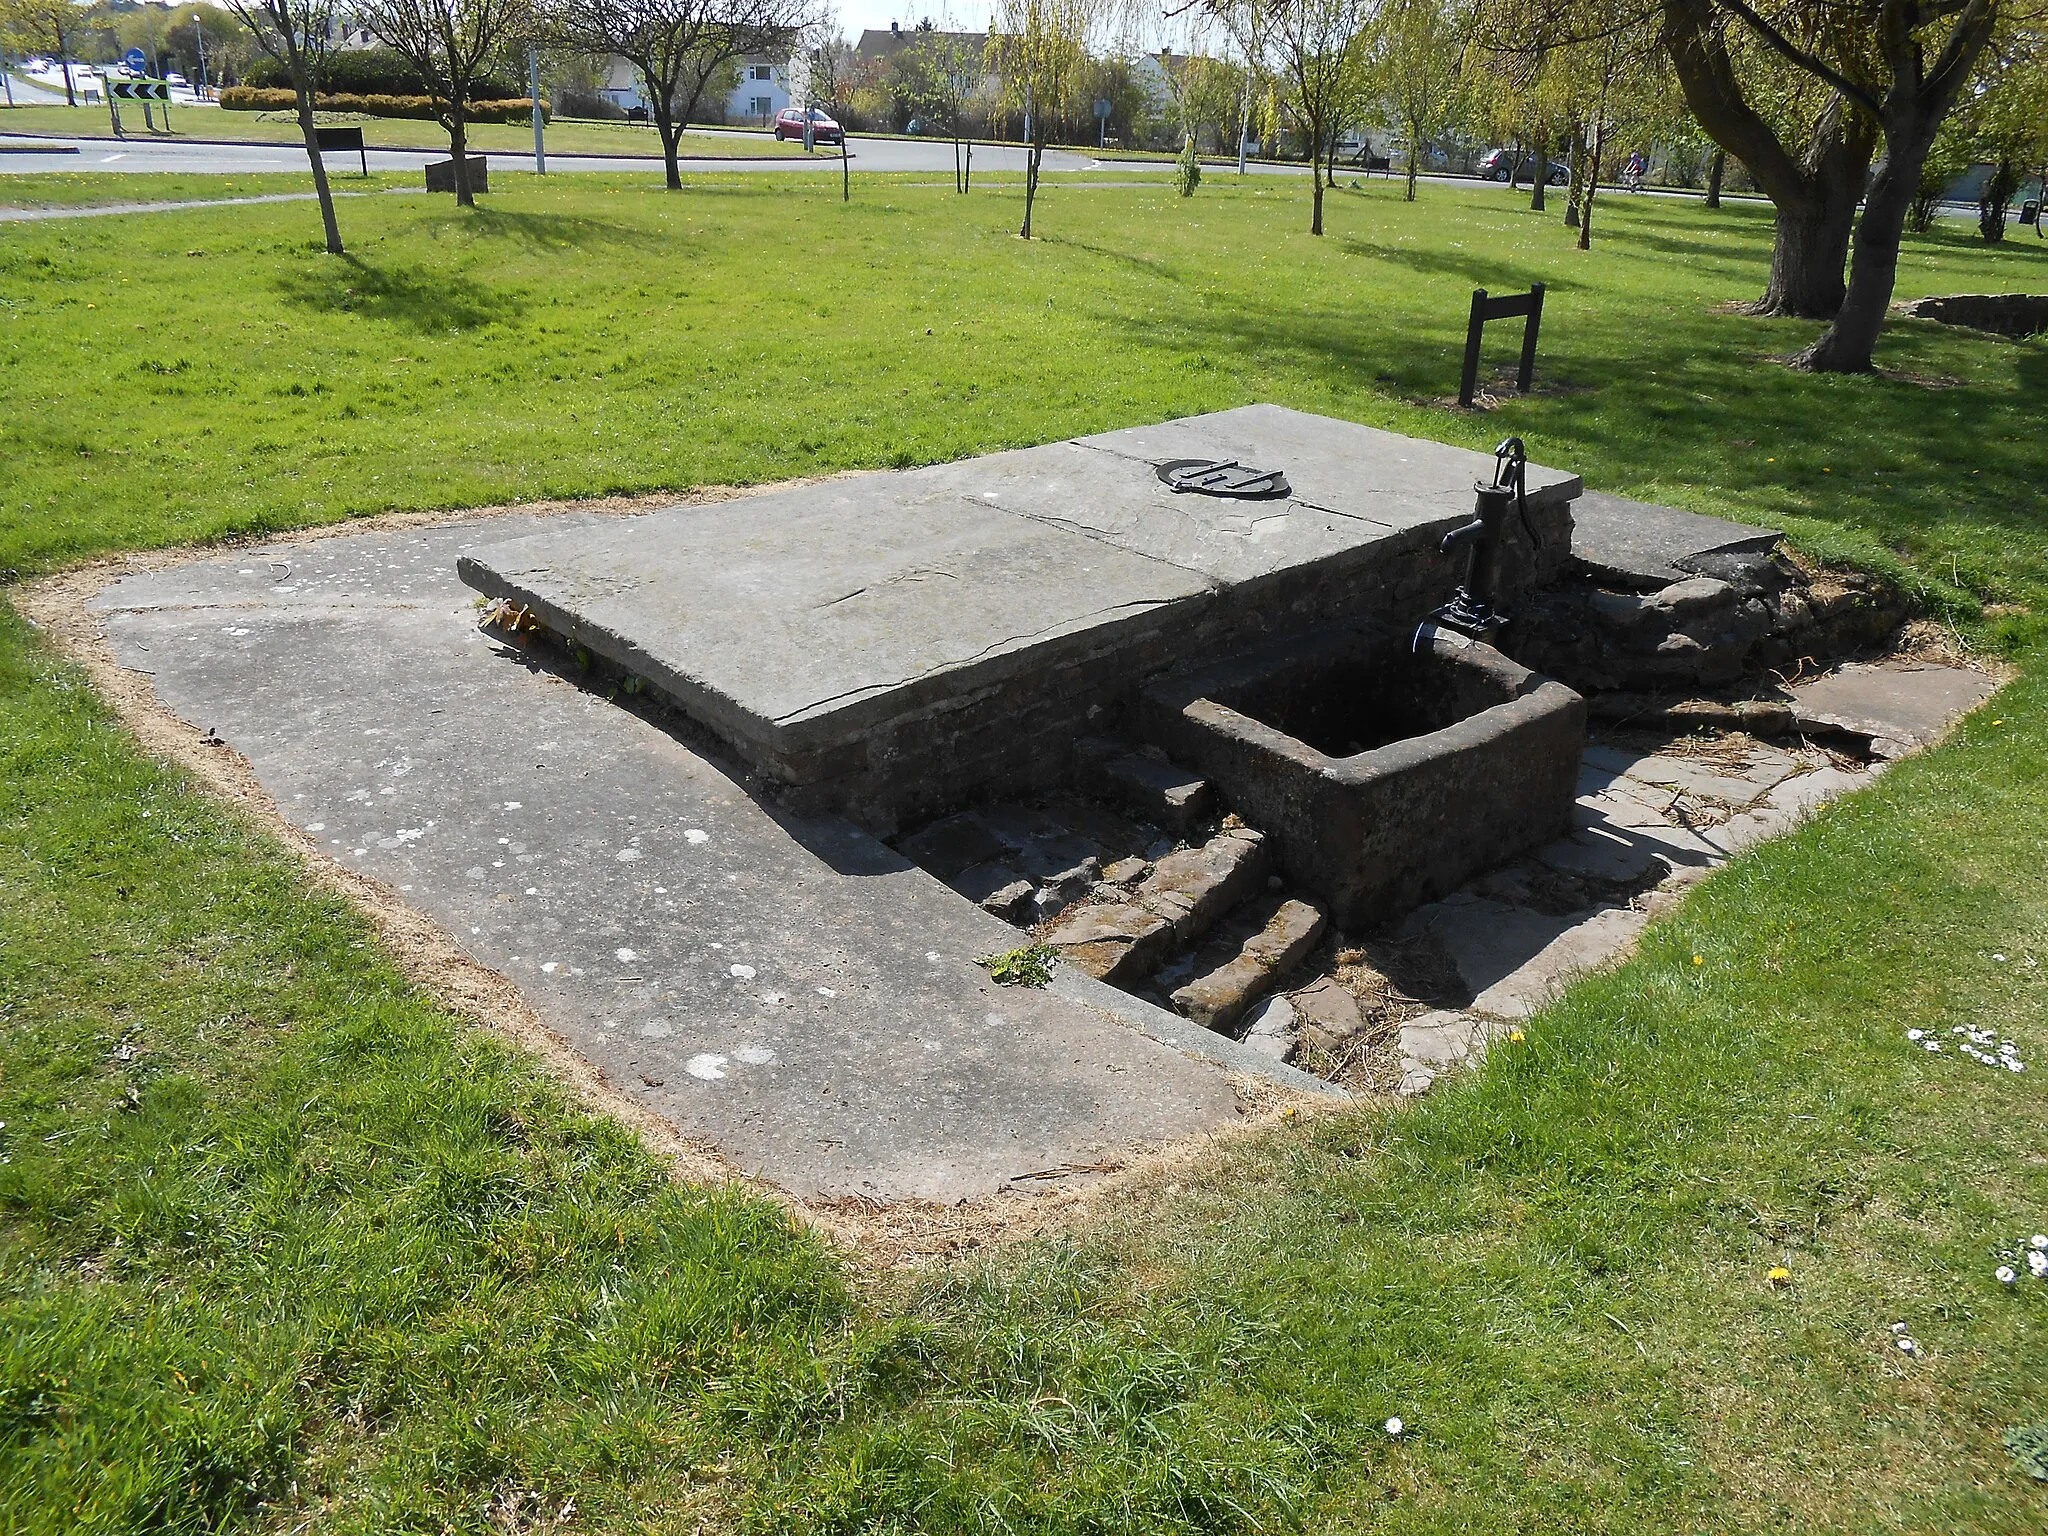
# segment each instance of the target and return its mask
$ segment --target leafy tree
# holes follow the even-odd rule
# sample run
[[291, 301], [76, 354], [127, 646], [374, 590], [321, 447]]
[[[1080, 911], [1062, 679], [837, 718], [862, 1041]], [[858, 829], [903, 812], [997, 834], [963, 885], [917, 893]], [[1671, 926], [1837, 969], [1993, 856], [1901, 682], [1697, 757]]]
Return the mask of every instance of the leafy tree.
[[980, 36], [938, 27], [916, 29], [892, 62], [893, 83], [908, 108], [945, 128], [953, 143], [956, 192], [965, 194], [970, 188], [976, 122], [987, 117], [990, 108], [986, 40]]
[[678, 159], [681, 136], [704, 99], [738, 62], [752, 54], [793, 51], [813, 18], [806, 0], [553, 0], [549, 14], [551, 30], [568, 46], [594, 53], [612, 53], [626, 59], [638, 73], [662, 143], [667, 187], [681, 189]]
[[10, 50], [22, 53], [50, 51], [59, 60], [64, 78], [67, 105], [77, 106], [76, 93], [71, 70], [71, 55], [76, 45], [77, 14], [70, 0], [0, 0], [0, 43]]
[[474, 207], [467, 155], [467, 107], [477, 97], [476, 85], [499, 54], [534, 34], [536, 18], [529, 0], [353, 0], [352, 15], [376, 39], [401, 54], [421, 76], [440, 122], [449, 135], [457, 205]]
[[334, 19], [334, 0], [223, 0], [229, 10], [249, 32], [258, 47], [288, 72], [295, 95], [296, 114], [312, 174], [323, 223], [327, 253], [340, 256], [344, 252], [338, 220], [314, 121], [314, 103]]
[[1026, 196], [1020, 238], [1031, 239], [1034, 207], [1049, 125], [1073, 113], [1090, 78], [1089, 44], [1107, 16], [1107, 0], [1002, 0], [987, 48], [987, 70], [1001, 82], [1004, 104], [1023, 112], [1027, 145]]
[[1407, 202], [1415, 200], [1421, 150], [1445, 131], [1460, 103], [1465, 47], [1462, 25], [1443, 0], [1389, 0], [1374, 22], [1371, 57], [1373, 79], [1379, 95], [1408, 144], [1404, 195]]
[[1343, 128], [1363, 114], [1368, 76], [1366, 51], [1368, 27], [1372, 16], [1369, 0], [1289, 0], [1275, 27], [1275, 46], [1287, 86], [1286, 107], [1309, 151], [1313, 192], [1311, 234], [1322, 235], [1324, 195], [1336, 138]]
[[1979, 201], [1979, 229], [1986, 242], [2003, 241], [2010, 207], [2028, 176], [2048, 162], [2048, 35], [2037, 26], [2004, 27], [1991, 45], [1969, 93], [1949, 125], [1962, 150], [1962, 164], [1983, 163], [1989, 168]]
[[[1794, 360], [1796, 366], [1823, 371], [1867, 371], [1895, 284], [1900, 240], [1929, 154], [1943, 121], [1955, 107], [2010, 0], [1731, 0], [1664, 0], [1666, 41], [1689, 104], [1707, 132], [1744, 163], [1776, 203], [1782, 190], [1797, 197], [1813, 179], [1832, 218], [1827, 235], [1854, 217], [1855, 195], [1863, 193], [1863, 210], [1850, 242], [1848, 279], [1826, 332]], [[1834, 98], [1815, 118], [1836, 150], [1815, 178], [1802, 177], [1786, 145], [1749, 98], [1734, 71], [1726, 36], [1732, 32], [1781, 63], [1796, 80], [1832, 91]], [[1834, 285], [1832, 240], [1807, 255], [1813, 310], [1821, 313]], [[1882, 145], [1866, 187], [1855, 148]]]

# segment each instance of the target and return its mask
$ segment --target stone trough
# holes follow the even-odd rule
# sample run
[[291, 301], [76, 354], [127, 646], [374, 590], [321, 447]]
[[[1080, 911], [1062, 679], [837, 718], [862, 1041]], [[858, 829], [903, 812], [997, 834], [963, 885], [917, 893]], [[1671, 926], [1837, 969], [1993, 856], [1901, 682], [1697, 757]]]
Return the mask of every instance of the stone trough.
[[1354, 929], [1453, 890], [1465, 879], [1564, 834], [1569, 826], [1586, 726], [1586, 706], [1580, 695], [1513, 662], [1488, 645], [1431, 625], [1415, 634], [1364, 624], [1271, 644], [1246, 656], [1153, 686], [1145, 694], [1145, 726], [1174, 759], [1202, 773], [1247, 820], [1274, 837], [1286, 873], [1329, 904], [1332, 920]]

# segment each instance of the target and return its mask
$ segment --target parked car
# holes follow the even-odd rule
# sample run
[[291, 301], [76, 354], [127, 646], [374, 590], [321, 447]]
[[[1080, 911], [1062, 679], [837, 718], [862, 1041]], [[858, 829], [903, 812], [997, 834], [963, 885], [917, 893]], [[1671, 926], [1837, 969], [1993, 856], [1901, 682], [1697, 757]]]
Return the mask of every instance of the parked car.
[[[844, 134], [841, 125], [820, 108], [813, 107], [809, 109], [812, 143], [843, 144]], [[774, 135], [777, 140], [802, 140], [805, 132], [805, 108], [791, 106], [778, 113], [775, 122]]]
[[[1477, 173], [1481, 178], [1507, 184], [1521, 171], [1529, 170], [1528, 157], [1519, 155], [1513, 149], [1497, 148], [1488, 152], [1477, 164]], [[1548, 184], [1561, 186], [1569, 184], [1570, 174], [1568, 164], [1554, 160], [1549, 162]]]

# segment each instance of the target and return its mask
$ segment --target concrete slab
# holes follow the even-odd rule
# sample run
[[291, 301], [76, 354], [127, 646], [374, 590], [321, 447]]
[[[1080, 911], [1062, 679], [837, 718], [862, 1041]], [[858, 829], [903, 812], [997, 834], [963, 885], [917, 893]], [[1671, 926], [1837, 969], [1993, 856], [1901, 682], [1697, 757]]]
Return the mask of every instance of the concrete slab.
[[[814, 803], [856, 810], [876, 825], [939, 809], [994, 780], [1012, 788], [1048, 782], [1090, 720], [1152, 675], [1271, 631], [1369, 615], [1411, 624], [1450, 592], [1457, 562], [1437, 552], [1437, 534], [1470, 515], [1473, 480], [1492, 476], [1492, 457], [1269, 406], [1252, 407], [912, 471], [841, 480], [706, 508], [674, 509], [597, 528], [480, 542], [461, 556], [461, 578], [484, 593], [529, 606], [553, 630], [640, 677], [774, 780], [820, 789]], [[1156, 477], [1158, 463], [1193, 456], [1236, 459], [1285, 471], [1295, 490], [1286, 500], [1245, 502], [1173, 493]], [[1578, 477], [1531, 466], [1531, 508], [1560, 536]], [[1562, 562], [1562, 536], [1542, 559]]]
[[1822, 678], [1789, 688], [1801, 729], [1834, 729], [1870, 738], [1872, 750], [1881, 757], [1894, 758], [1937, 741], [1956, 720], [1988, 699], [1999, 685], [1984, 674], [1968, 668], [1944, 666], [1878, 666], [1849, 664]]
[[1613, 577], [1632, 587], [1653, 590], [1701, 573], [1699, 560], [1716, 555], [1767, 554], [1781, 541], [1781, 533], [1604, 493], [1587, 490], [1573, 504], [1572, 554], [1601, 575]]
[[1649, 920], [1646, 914], [1626, 907], [1602, 907], [1566, 916], [1555, 916], [1483, 899], [1445, 902], [1419, 910], [1412, 921], [1416, 928], [1428, 931], [1443, 945], [1473, 997], [1470, 1013], [1512, 1020], [1528, 1017], [1550, 1001], [1576, 976], [1608, 963], [1629, 950]]
[[[1067, 976], [1045, 991], [994, 987], [974, 958], [1015, 946], [1016, 933], [845, 822], [780, 817], [744, 793], [724, 770], [632, 713], [532, 665], [480, 630], [452, 562], [481, 526], [455, 527], [357, 535], [203, 560], [118, 581], [96, 600], [120, 661], [150, 674], [165, 705], [242, 753], [283, 812], [339, 862], [383, 882], [521, 990], [545, 1023], [627, 1094], [749, 1171], [804, 1197], [952, 1201], [988, 1194], [1021, 1177], [1115, 1161], [1137, 1148], [1231, 1124], [1239, 1113], [1226, 1071], [1260, 1069], [1204, 1041], [1204, 1062], [1141, 1031], [1180, 1038], [1190, 1025]], [[553, 517], [596, 538], [614, 525]], [[543, 520], [494, 521], [494, 538]], [[1297, 1087], [1310, 1080], [1264, 1061]]]

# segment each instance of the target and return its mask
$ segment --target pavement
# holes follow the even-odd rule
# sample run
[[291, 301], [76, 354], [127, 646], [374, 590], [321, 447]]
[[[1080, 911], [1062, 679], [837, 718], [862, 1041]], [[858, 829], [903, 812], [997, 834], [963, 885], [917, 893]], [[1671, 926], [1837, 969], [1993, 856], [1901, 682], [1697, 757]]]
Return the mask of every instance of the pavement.
[[556, 514], [337, 536], [221, 555], [120, 579], [92, 600], [120, 664], [148, 674], [163, 705], [241, 754], [306, 849], [371, 879], [445, 931], [474, 961], [509, 978], [545, 1025], [621, 1093], [733, 1167], [807, 1199], [953, 1203], [1081, 1179], [1161, 1144], [1222, 1129], [1239, 1120], [1238, 1075], [1318, 1093], [1328, 1086], [1061, 966], [1048, 990], [995, 986], [975, 959], [1014, 948], [1018, 934], [844, 821], [796, 818], [749, 796], [721, 761], [490, 637], [454, 573], [456, 551], [480, 538], [597, 522], [588, 515]]

